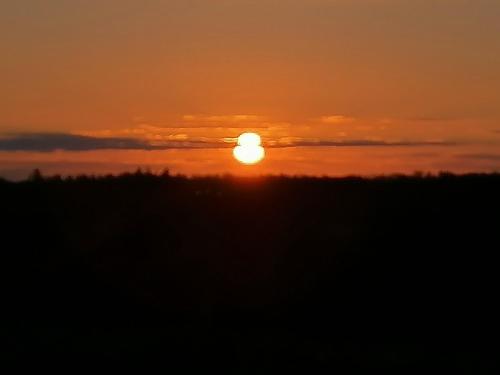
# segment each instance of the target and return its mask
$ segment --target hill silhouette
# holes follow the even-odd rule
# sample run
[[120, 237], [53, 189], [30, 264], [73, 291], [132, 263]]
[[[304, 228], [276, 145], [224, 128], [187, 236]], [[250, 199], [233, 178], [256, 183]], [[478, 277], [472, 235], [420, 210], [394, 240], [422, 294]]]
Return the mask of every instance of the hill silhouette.
[[221, 367], [241, 373], [253, 373], [272, 368], [299, 372], [377, 370], [416, 374], [430, 368], [490, 373], [498, 363], [498, 290], [500, 174], [390, 176], [367, 179], [357, 177], [335, 178], [283, 177], [239, 178], [229, 176], [194, 178], [139, 172], [117, 176], [44, 177], [36, 171], [28, 181], [16, 183], [1, 180], [3, 305], [7, 316], [1, 324], [7, 348], [2, 357], [11, 360], [71, 360], [149, 363], [165, 368], [203, 369]]

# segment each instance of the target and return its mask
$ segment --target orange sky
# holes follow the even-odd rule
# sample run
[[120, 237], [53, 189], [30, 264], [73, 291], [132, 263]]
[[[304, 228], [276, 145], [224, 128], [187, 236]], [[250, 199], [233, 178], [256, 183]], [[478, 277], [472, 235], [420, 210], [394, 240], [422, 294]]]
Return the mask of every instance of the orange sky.
[[[269, 0], [265, 1], [115, 0], [4, 1], [0, 5], [0, 177], [21, 178], [36, 166], [49, 173], [102, 173], [128, 170], [141, 166], [189, 174], [227, 173], [242, 174], [275, 173], [333, 175], [449, 170], [456, 171], [500, 171], [500, 2], [496, 0]], [[266, 161], [250, 168], [235, 163], [228, 146], [239, 133], [248, 130], [258, 131], [268, 147]]]

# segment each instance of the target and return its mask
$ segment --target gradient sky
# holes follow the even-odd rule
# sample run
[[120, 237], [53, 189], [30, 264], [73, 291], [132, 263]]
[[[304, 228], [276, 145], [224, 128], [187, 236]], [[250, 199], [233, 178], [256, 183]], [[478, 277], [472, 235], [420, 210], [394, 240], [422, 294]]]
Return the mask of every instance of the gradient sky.
[[[237, 174], [313, 174], [317, 175], [374, 174], [421, 171], [500, 171], [500, 1], [496, 0], [196, 0], [5, 0], [0, 3], [0, 177], [23, 178], [36, 166], [48, 174], [103, 173], [133, 170], [139, 166], [188, 174], [232, 173]], [[249, 130], [260, 132], [267, 147], [267, 157], [263, 163], [251, 167], [240, 165], [232, 158], [231, 147], [237, 134]]]

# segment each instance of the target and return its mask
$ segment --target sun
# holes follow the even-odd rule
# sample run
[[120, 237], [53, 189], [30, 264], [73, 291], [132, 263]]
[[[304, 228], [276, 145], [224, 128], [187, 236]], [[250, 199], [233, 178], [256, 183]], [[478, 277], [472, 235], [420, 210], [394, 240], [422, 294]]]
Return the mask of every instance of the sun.
[[236, 160], [244, 164], [248, 165], [252, 165], [257, 163], [261, 161], [265, 156], [265, 151], [261, 144], [261, 138], [258, 134], [254, 133], [247, 133], [249, 132], [241, 134], [238, 138], [237, 145], [233, 150], [233, 154]]

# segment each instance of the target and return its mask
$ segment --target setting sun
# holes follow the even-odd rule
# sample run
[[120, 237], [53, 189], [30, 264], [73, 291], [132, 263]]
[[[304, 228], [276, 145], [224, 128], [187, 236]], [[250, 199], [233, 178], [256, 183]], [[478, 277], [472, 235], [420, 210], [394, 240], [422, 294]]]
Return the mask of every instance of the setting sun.
[[237, 146], [233, 150], [233, 154], [236, 159], [240, 162], [247, 165], [251, 165], [255, 164], [259, 162], [264, 158], [265, 154], [264, 148], [261, 145], [261, 139], [259, 135], [255, 133], [243, 133], [238, 137]]

